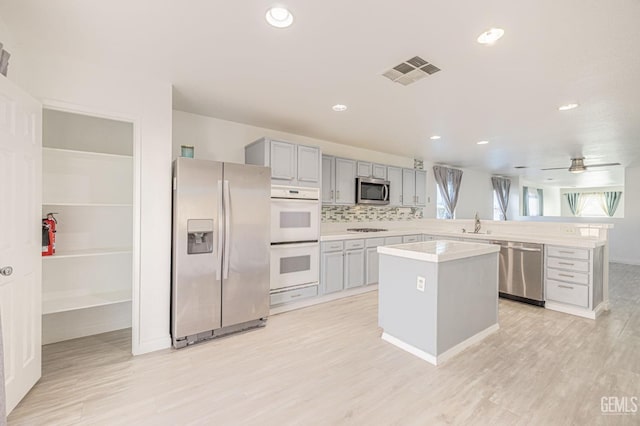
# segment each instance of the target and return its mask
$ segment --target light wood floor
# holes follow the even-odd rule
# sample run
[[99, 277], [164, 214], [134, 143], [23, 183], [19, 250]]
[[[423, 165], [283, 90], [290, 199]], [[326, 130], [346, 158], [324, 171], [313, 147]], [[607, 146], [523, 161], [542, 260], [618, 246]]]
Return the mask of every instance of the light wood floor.
[[44, 377], [11, 414], [9, 424], [90, 424], [325, 425], [348, 424], [358, 425], [501, 424], [532, 425], [640, 424], [640, 414], [621, 416], [601, 415], [601, 396], [640, 396], [640, 267], [611, 264], [612, 311], [593, 321], [508, 301], [500, 300], [500, 331], [437, 368], [381, 340], [377, 320], [377, 292], [373, 292], [271, 317], [266, 328], [179, 350], [167, 350], [136, 357], [129, 356], [129, 330], [124, 330], [43, 347]]

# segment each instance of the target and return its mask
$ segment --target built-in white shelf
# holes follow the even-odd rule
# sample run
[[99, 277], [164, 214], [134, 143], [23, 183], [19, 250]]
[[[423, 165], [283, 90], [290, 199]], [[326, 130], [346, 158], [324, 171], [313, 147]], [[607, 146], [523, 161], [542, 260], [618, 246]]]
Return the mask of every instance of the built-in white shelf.
[[110, 248], [108, 249], [96, 249], [74, 250], [68, 250], [62, 251], [56, 250], [56, 253], [50, 256], [42, 256], [43, 260], [47, 260], [65, 258], [82, 257], [105, 256], [123, 254], [132, 254], [132, 248]]
[[130, 302], [132, 298], [130, 291], [116, 291], [112, 292], [90, 294], [74, 295], [58, 296], [43, 294], [43, 303], [42, 308], [43, 314], [52, 314], [96, 307], [120, 303]]
[[85, 155], [91, 157], [100, 157], [123, 158], [130, 158], [128, 159], [134, 158], [130, 155], [114, 154], [96, 152], [88, 151], [74, 150], [57, 148], [43, 147], [43, 152], [55, 152], [59, 153], [63, 155], [68, 154], [69, 156], [80, 155]]
[[42, 206], [59, 206], [82, 207], [131, 207], [134, 205], [132, 204], [108, 203], [75, 203], [53, 202], [43, 201]]

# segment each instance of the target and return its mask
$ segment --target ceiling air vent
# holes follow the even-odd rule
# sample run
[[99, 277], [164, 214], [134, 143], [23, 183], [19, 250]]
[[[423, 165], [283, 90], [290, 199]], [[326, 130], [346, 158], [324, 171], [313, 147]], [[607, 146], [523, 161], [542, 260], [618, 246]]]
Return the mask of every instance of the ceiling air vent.
[[382, 75], [394, 82], [399, 83], [406, 86], [415, 82], [429, 75], [431, 75], [441, 70], [434, 65], [429, 63], [419, 56], [415, 56], [385, 72]]

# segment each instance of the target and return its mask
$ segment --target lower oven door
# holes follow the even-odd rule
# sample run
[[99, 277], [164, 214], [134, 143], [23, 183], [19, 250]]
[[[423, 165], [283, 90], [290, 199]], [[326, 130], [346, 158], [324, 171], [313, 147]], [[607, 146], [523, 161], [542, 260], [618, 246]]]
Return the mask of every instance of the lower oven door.
[[271, 245], [271, 251], [270, 272], [271, 276], [270, 283], [272, 290], [289, 287], [312, 283], [317, 283], [319, 280], [319, 243], [315, 242], [313, 243], [287, 244]]
[[281, 199], [271, 198], [271, 243], [310, 241], [317, 241], [319, 238], [319, 200]]

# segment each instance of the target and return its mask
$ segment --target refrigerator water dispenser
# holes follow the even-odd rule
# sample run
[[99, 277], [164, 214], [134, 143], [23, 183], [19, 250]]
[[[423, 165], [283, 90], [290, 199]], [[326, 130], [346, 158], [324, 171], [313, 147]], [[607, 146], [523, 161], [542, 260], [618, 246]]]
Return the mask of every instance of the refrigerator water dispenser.
[[214, 221], [211, 219], [195, 219], [187, 221], [187, 231], [188, 235], [187, 250], [187, 254], [194, 254], [213, 253], [213, 231]]

